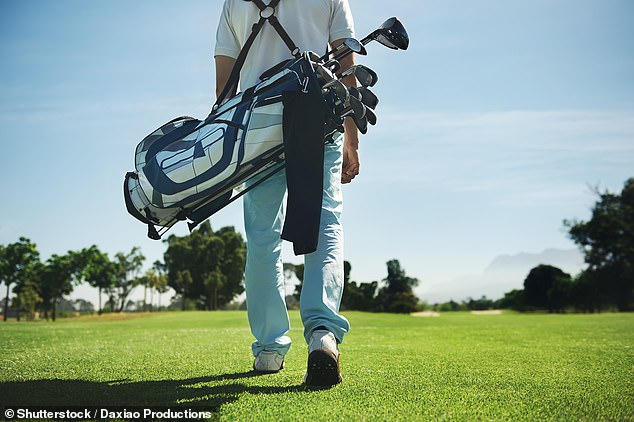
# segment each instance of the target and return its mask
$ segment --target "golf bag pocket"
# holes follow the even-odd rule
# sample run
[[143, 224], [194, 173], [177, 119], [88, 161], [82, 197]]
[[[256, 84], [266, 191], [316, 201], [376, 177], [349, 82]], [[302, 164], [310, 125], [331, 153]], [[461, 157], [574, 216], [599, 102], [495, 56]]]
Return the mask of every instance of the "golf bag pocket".
[[260, 157], [267, 152], [277, 147], [281, 146], [283, 137], [282, 128], [283, 105], [281, 96], [277, 96], [255, 103], [250, 116], [244, 140], [245, 149], [244, 154], [247, 158], [246, 162]]

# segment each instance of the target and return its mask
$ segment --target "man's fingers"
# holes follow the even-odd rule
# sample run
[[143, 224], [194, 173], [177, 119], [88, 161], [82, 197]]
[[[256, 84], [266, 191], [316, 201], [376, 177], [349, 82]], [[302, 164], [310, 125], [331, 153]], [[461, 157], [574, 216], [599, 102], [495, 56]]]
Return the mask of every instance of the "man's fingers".
[[349, 183], [359, 174], [360, 166], [357, 149], [346, 148], [344, 144], [343, 159], [343, 163], [342, 167], [341, 180], [343, 184]]
[[350, 183], [359, 173], [359, 166], [357, 165], [355, 166], [350, 166], [350, 168], [346, 169], [343, 170], [341, 180], [343, 184]]

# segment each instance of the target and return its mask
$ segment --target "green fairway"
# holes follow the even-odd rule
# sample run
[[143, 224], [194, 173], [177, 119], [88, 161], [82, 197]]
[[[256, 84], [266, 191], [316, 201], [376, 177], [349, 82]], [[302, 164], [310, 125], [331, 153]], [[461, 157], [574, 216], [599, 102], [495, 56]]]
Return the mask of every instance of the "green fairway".
[[309, 390], [302, 385], [307, 353], [298, 312], [291, 313], [293, 347], [286, 358], [286, 368], [278, 374], [256, 376], [251, 372], [252, 358], [249, 346], [252, 340], [245, 312], [178, 312], [125, 317], [88, 317], [47, 322], [0, 324], [0, 405], [116, 406], [194, 406], [214, 412], [214, 418], [234, 420], [474, 420], [634, 420], [634, 314], [548, 315], [443, 313], [439, 318], [427, 318], [385, 314], [345, 313], [353, 328], [341, 346], [342, 384], [327, 390]]

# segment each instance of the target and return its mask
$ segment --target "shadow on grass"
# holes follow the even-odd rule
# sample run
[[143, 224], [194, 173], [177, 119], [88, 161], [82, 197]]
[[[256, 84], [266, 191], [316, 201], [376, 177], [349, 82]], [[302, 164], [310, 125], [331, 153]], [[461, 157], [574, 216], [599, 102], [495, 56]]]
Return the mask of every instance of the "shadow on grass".
[[243, 393], [256, 394], [274, 394], [292, 392], [305, 392], [314, 390], [303, 385], [285, 386], [261, 386], [247, 385], [241, 382], [227, 383], [225, 381], [234, 381], [261, 375], [253, 371], [243, 372], [176, 380], [140, 381], [118, 380], [103, 382], [67, 379], [48, 379], [0, 382], [0, 406], [22, 406], [40, 407], [45, 406], [127, 407], [149, 407], [196, 408], [217, 413], [222, 405], [236, 401]]

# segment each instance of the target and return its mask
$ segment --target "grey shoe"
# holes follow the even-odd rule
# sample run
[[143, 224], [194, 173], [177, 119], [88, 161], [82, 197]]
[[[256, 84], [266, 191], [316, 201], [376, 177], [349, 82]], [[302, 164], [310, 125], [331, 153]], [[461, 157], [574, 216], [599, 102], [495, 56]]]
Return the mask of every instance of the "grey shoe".
[[279, 371], [284, 368], [284, 357], [278, 353], [274, 351], [261, 351], [256, 357], [254, 362], [253, 367], [256, 372], [267, 373], [274, 373]]
[[339, 363], [339, 353], [336, 340], [333, 334], [325, 330], [317, 330], [312, 333], [309, 348], [307, 371], [304, 379], [304, 383], [309, 386], [331, 386], [340, 383], [342, 380]]

